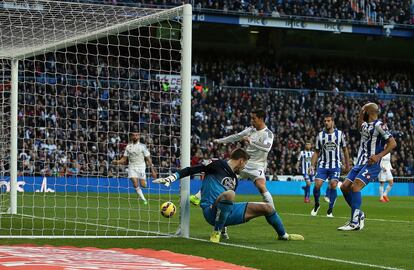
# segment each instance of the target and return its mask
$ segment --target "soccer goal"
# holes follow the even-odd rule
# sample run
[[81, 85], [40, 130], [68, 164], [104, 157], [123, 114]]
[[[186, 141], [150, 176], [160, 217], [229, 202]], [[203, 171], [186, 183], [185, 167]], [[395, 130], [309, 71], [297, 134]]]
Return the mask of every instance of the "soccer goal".
[[[154, 237], [189, 236], [189, 178], [169, 187], [152, 184], [148, 167], [146, 172], [147, 186], [140, 186], [148, 203], [141, 200], [128, 176], [128, 165], [114, 165], [111, 161], [121, 158], [132, 133], [139, 133], [141, 143], [146, 145], [159, 177], [169, 174], [181, 167], [189, 166], [190, 156], [191, 48], [192, 10], [190, 5], [167, 9], [150, 9], [53, 1], [31, 0], [0, 0], [0, 237], [61, 238], [83, 237], [87, 238], [132, 237]], [[160, 215], [160, 204], [171, 200], [179, 209], [174, 217], [166, 218]]]

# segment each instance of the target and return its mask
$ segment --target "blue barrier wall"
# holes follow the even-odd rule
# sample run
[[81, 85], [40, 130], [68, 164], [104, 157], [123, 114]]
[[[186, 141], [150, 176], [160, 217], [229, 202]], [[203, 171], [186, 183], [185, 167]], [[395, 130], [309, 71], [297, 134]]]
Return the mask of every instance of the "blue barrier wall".
[[[303, 182], [267, 182], [267, 187], [270, 193], [274, 195], [303, 195], [304, 191], [300, 188], [306, 184]], [[393, 187], [390, 193], [391, 196], [414, 196], [414, 183], [394, 183]], [[248, 181], [241, 181], [236, 192], [238, 194], [258, 194], [257, 190], [253, 183]], [[362, 190], [362, 194], [366, 196], [378, 196], [379, 192], [379, 183], [375, 182], [368, 185]], [[191, 192], [196, 193], [201, 185], [201, 181], [193, 180], [191, 186]], [[324, 183], [322, 189], [322, 194], [324, 194], [327, 183]], [[342, 195], [340, 190], [338, 187], [338, 195]], [[313, 188], [313, 184], [311, 190], [311, 192]]]
[[[125, 193], [129, 192], [133, 189], [131, 182], [125, 178], [109, 178], [65, 177], [47, 177], [47, 187], [57, 192], [85, 192], [116, 193]], [[274, 195], [302, 195], [304, 191], [300, 188], [304, 186], [304, 182], [267, 182], [267, 189]], [[414, 183], [395, 183], [390, 195], [395, 196], [414, 196]], [[25, 181], [23, 188], [25, 192], [33, 192], [41, 188], [43, 177], [18, 177], [18, 181]], [[162, 185], [154, 184], [148, 181], [149, 189], [150, 193], [178, 193], [179, 187], [179, 182], [174, 182], [169, 189]], [[251, 181], [240, 181], [237, 191], [238, 194], [259, 194], [256, 188]], [[368, 185], [362, 191], [363, 195], [368, 196], [377, 196], [379, 183], [375, 182]], [[197, 192], [201, 185], [201, 180], [191, 180], [191, 193]], [[326, 182], [322, 188], [323, 192], [326, 187]], [[337, 193], [341, 194], [339, 188]]]

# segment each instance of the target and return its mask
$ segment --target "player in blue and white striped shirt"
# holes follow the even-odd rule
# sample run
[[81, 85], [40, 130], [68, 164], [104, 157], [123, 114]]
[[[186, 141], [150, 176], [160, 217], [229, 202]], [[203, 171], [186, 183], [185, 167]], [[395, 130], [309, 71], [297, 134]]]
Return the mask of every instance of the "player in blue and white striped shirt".
[[305, 150], [300, 151], [298, 159], [298, 161], [297, 167], [298, 169], [300, 164], [301, 168], [301, 172], [306, 182], [306, 186], [301, 188], [303, 188], [305, 192], [304, 201], [305, 203], [309, 203], [310, 191], [311, 182], [313, 182], [314, 175], [309, 173], [309, 169], [311, 166], [311, 159], [313, 155], [314, 152], [311, 150], [312, 146], [311, 142], [306, 142], [305, 146]]
[[360, 147], [358, 152], [357, 163], [349, 173], [341, 187], [344, 197], [351, 209], [351, 220], [344, 225], [338, 228], [338, 230], [348, 231], [355, 230], [360, 230], [364, 228], [365, 216], [364, 212], [360, 210], [362, 202], [361, 191], [368, 183], [377, 179], [381, 170], [380, 163], [382, 158], [393, 150], [397, 145], [395, 140], [392, 136], [387, 127], [382, 121], [378, 120], [379, 109], [377, 104], [373, 103], [367, 103], [362, 108], [359, 114], [358, 123], [358, 127], [360, 127], [361, 139]]
[[320, 193], [320, 188], [325, 180], [329, 179], [329, 207], [327, 213], [327, 217], [333, 217], [333, 209], [337, 196], [337, 190], [336, 190], [340, 175], [342, 162], [341, 161], [341, 149], [343, 150], [345, 162], [345, 170], [348, 171], [350, 167], [349, 159], [349, 155], [344, 135], [342, 131], [334, 128], [334, 121], [331, 115], [324, 116], [324, 130], [318, 133], [316, 140], [315, 154], [312, 157], [311, 171], [313, 171], [317, 162], [318, 166], [315, 177], [315, 185], [313, 191], [315, 201], [315, 205], [311, 212], [311, 216], [316, 216], [320, 207], [319, 201]]

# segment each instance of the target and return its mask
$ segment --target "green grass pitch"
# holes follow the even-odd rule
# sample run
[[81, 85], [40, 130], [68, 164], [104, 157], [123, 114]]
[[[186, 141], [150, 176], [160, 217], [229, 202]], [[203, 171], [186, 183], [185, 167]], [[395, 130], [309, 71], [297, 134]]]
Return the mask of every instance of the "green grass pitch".
[[[170, 238], [146, 239], [0, 239], [1, 244], [20, 244], [24, 243], [56, 245], [68, 245], [81, 247], [90, 246], [105, 248], [151, 248], [195, 255], [262, 269], [373, 269], [377, 268], [388, 269], [414, 269], [414, 197], [391, 197], [391, 203], [380, 203], [376, 197], [364, 197], [362, 207], [367, 216], [366, 225], [363, 231], [340, 232], [335, 229], [344, 224], [349, 216], [349, 210], [342, 197], [338, 198], [334, 212], [335, 218], [326, 218], [327, 203], [323, 203], [318, 217], [310, 217], [311, 204], [304, 204], [301, 196], [274, 196], [276, 207], [285, 225], [287, 232], [304, 234], [305, 241], [295, 242], [277, 241], [275, 233], [263, 217], [252, 220], [245, 224], [229, 228], [230, 240], [223, 241], [224, 245], [199, 240], [208, 240], [212, 229], [204, 220], [200, 208], [192, 206], [190, 234], [193, 239]], [[0, 215], [0, 235], [9, 234], [10, 223], [13, 223], [14, 233], [29, 234], [41, 234], [40, 228], [45, 227], [43, 233], [89, 235], [102, 234], [109, 235], [138, 235], [147, 230], [173, 233], [179, 220], [177, 215], [170, 220], [164, 218], [158, 213], [159, 203], [153, 199], [147, 207], [135, 202], [135, 198], [115, 195], [79, 197], [69, 195], [65, 198], [50, 194], [25, 194], [24, 198], [19, 196], [19, 203], [28, 206], [19, 212], [23, 217], [18, 215], [12, 218], [8, 215]], [[260, 196], [237, 196], [237, 201], [258, 201]], [[32, 216], [58, 217], [57, 218], [39, 219]], [[112, 221], [118, 216], [118, 221]], [[42, 207], [46, 203], [47, 208]]]

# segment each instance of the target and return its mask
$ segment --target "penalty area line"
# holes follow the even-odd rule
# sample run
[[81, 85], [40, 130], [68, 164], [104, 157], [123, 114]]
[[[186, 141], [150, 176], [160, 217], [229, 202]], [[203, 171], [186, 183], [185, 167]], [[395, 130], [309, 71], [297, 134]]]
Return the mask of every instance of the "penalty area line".
[[[281, 254], [295, 256], [304, 257], [317, 260], [327, 261], [339, 263], [344, 264], [348, 264], [368, 267], [375, 268], [390, 270], [404, 270], [403, 268], [399, 268], [372, 264], [354, 261], [345, 260], [333, 258], [319, 256], [301, 253], [278, 250], [276, 250], [261, 248], [256, 247], [237, 244], [219, 242], [218, 245], [221, 245], [253, 250]], [[189, 239], [198, 241], [211, 243], [209, 240], [189, 237]]]

